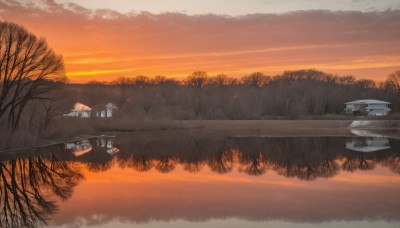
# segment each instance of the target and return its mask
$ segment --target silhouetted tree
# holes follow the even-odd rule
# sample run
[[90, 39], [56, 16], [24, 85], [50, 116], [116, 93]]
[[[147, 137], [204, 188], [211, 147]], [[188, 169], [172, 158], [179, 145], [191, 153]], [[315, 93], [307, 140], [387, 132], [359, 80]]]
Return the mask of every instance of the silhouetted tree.
[[63, 78], [63, 64], [62, 57], [56, 54], [48, 46], [44, 38], [38, 38], [21, 26], [8, 22], [0, 22], [0, 119], [7, 113], [8, 126], [15, 130], [18, 126], [23, 112], [28, 104], [34, 100], [45, 99], [44, 94], [50, 90], [53, 84], [48, 81]]
[[218, 86], [220, 87], [225, 86], [229, 86], [236, 85], [238, 83], [237, 79], [229, 77], [225, 74], [219, 74], [213, 77], [209, 78], [209, 84], [212, 85]]
[[388, 76], [385, 82], [388, 88], [398, 93], [400, 93], [400, 71], [396, 71]]
[[207, 73], [203, 71], [197, 71], [192, 73], [187, 77], [186, 82], [186, 84], [192, 86], [196, 87], [201, 89], [202, 88], [207, 84], [209, 78]]
[[117, 85], [121, 92], [122, 101], [125, 101], [127, 98], [127, 92], [131, 86], [132, 87], [135, 83], [135, 81], [131, 78], [124, 77], [120, 77], [111, 82], [113, 83], [111, 84]]
[[272, 78], [260, 72], [255, 72], [251, 74], [242, 78], [242, 82], [245, 86], [246, 85], [257, 87], [260, 87], [266, 85], [271, 79]]

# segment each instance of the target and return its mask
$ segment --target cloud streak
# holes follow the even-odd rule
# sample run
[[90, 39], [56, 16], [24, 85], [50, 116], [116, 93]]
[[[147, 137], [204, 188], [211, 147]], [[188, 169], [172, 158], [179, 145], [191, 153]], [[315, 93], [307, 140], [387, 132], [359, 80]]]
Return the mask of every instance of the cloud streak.
[[383, 80], [387, 74], [400, 67], [400, 22], [400, 10], [372, 12], [340, 11], [301, 11], [282, 14], [254, 14], [242, 16], [197, 15], [191, 16], [180, 13], [170, 13], [154, 14], [146, 12], [122, 14], [111, 10], [91, 10], [72, 3], [60, 4], [51, 0], [47, 0], [37, 4], [23, 4], [16, 1], [0, 1], [0, 19], [22, 24], [37, 35], [46, 37], [50, 45], [58, 52], [64, 56], [68, 76], [74, 81], [81, 82], [95, 79], [100, 80], [111, 80], [121, 75], [128, 76], [143, 74], [151, 76], [159, 74], [176, 77], [181, 77], [195, 70], [203, 69], [211, 73], [225, 72], [237, 76], [257, 70], [272, 74], [288, 69], [297, 68], [314, 68], [340, 74], [353, 74], [358, 77]]

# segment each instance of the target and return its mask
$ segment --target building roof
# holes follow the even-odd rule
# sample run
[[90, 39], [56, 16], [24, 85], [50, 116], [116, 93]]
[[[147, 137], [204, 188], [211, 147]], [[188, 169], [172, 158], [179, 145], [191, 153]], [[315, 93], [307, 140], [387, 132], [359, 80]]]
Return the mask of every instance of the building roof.
[[118, 109], [118, 105], [117, 107], [114, 103], [110, 102], [106, 103], [107, 102], [104, 102], [100, 103], [94, 106], [93, 109], [94, 110], [104, 110], [104, 108], [110, 107], [114, 109]]
[[346, 104], [392, 104], [389, 102], [383, 101], [372, 99], [364, 99], [362, 100], [357, 100], [349, 102], [344, 103]]
[[111, 102], [109, 102], [109, 103], [104, 106], [106, 107], [110, 107], [116, 109], [118, 109], [118, 106], [117, 106]]
[[76, 102], [72, 111], [90, 111], [91, 109], [90, 107], [83, 104], [79, 102], [77, 102], [77, 104]]

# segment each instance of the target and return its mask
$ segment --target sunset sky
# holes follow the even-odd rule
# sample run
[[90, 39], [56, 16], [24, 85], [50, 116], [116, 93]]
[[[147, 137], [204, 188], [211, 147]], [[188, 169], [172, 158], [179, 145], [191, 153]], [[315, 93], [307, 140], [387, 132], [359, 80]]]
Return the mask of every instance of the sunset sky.
[[136, 0], [46, 0], [28, 1], [0, 0], [0, 19], [15, 22], [22, 25], [35, 34], [46, 38], [50, 46], [58, 53], [63, 55], [66, 68], [66, 74], [72, 82], [86, 82], [90, 80], [109, 81], [121, 76], [132, 77], [138, 75], [154, 76], [159, 75], [181, 78], [196, 70], [204, 70], [210, 74], [225, 73], [232, 76], [241, 76], [257, 71], [272, 75], [278, 74], [285, 70], [292, 70], [312, 68], [340, 75], [352, 74], [358, 78], [384, 80], [388, 74], [400, 69], [400, 1], [396, 0], [340, 0], [336, 1], [324, 0], [285, 1], [271, 0]]

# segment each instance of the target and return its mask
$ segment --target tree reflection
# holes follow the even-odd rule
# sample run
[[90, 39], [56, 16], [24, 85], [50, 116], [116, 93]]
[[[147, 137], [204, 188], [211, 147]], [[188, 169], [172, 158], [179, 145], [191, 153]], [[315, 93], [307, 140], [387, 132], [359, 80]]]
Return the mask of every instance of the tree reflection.
[[332, 160], [325, 160], [320, 164], [318, 168], [318, 172], [320, 177], [329, 178], [334, 176], [338, 174], [340, 170], [340, 166], [339, 165], [336, 161]]
[[400, 174], [400, 150], [398, 150], [394, 153], [392, 153], [385, 156], [384, 157], [382, 160], [382, 165], [389, 168], [391, 171], [397, 174]]
[[233, 168], [233, 162], [234, 164], [233, 157], [233, 153], [237, 151], [234, 150], [224, 150], [226, 151], [218, 152], [215, 157], [213, 157], [209, 160], [208, 164], [211, 170], [220, 174], [224, 174], [230, 172]]
[[358, 169], [361, 170], [371, 170], [375, 168], [375, 161], [373, 160], [367, 159], [367, 155], [365, 153], [359, 152], [353, 152], [344, 156], [344, 161], [342, 165], [342, 169], [346, 171], [352, 172]]
[[141, 172], [150, 171], [154, 166], [157, 171], [164, 173], [169, 173], [174, 171], [179, 164], [185, 171], [193, 173], [200, 172], [207, 163], [211, 171], [221, 174], [229, 173], [237, 166], [239, 171], [254, 176], [263, 175], [270, 169], [283, 176], [290, 178], [297, 178], [301, 180], [311, 181], [320, 178], [329, 178], [338, 174], [342, 168], [345, 171], [366, 170], [374, 169], [378, 164], [386, 167], [399, 174], [399, 157], [395, 150], [400, 146], [390, 141], [390, 147], [383, 152], [381, 151], [365, 153], [344, 149], [350, 139], [345, 137], [294, 137], [290, 138], [234, 137], [207, 137], [203, 135], [171, 135], [156, 137], [141, 134], [135, 139], [125, 136], [115, 139], [120, 152], [114, 156], [106, 153], [99, 154], [91, 153], [80, 156], [78, 160], [87, 163], [90, 170], [94, 172], [108, 170], [115, 162], [122, 168], [129, 167]]
[[6, 162], [0, 162], [0, 171], [1, 181], [0, 185], [1, 213], [1, 221], [2, 227], [32, 227], [39, 223], [46, 223], [50, 218], [51, 215], [57, 211], [57, 206], [54, 199], [58, 198], [64, 201], [72, 196], [73, 189], [83, 178], [83, 176], [77, 167], [72, 162], [62, 161], [58, 160], [54, 154], [51, 154], [50, 159], [44, 159], [40, 156], [22, 159], [22, 158], [10, 160]]
[[129, 164], [128, 162], [128, 166], [140, 172], [144, 172], [150, 170], [154, 165], [154, 161], [144, 154], [142, 154], [137, 156], [133, 156]]
[[180, 161], [183, 165], [184, 170], [189, 172], [192, 173], [196, 173], [200, 171], [204, 165], [204, 163], [202, 159], [202, 154], [206, 154], [205, 147], [206, 143], [207, 142], [199, 139], [195, 139], [195, 140], [189, 142], [191, 150], [186, 152], [187, 153], [182, 154]]
[[340, 170], [339, 164], [333, 160], [326, 160], [319, 163], [310, 163], [302, 165], [296, 164], [287, 163], [286, 165], [277, 165], [275, 164], [274, 168], [278, 174], [288, 177], [296, 177], [300, 179], [309, 181], [314, 180], [320, 177], [329, 178], [335, 176]]
[[189, 172], [191, 173], [195, 173], [200, 172], [203, 166], [203, 163], [198, 160], [194, 159], [190, 159], [192, 160], [185, 160], [183, 164], [183, 166], [184, 170]]
[[163, 173], [168, 173], [174, 170], [176, 167], [177, 162], [176, 159], [173, 158], [168, 156], [164, 156], [166, 157], [163, 157], [157, 162], [156, 167], [157, 170]]
[[266, 172], [267, 168], [266, 164], [264, 163], [263, 154], [260, 152], [248, 153], [244, 152], [239, 154], [239, 160], [240, 164], [239, 171], [244, 172], [250, 175], [257, 176], [264, 174]]

